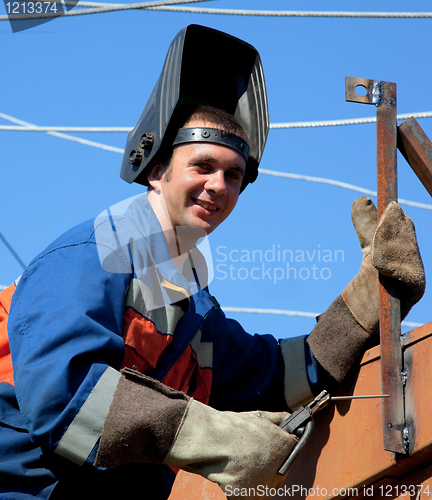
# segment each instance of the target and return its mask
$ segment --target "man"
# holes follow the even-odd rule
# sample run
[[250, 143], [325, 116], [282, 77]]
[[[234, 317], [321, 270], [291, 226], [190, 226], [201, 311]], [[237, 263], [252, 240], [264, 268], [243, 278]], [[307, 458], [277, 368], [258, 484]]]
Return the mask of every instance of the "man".
[[[297, 337], [278, 343], [271, 335], [248, 335], [237, 322], [227, 319], [207, 287], [208, 269], [200, 249], [203, 239], [228, 217], [248, 183], [255, 181], [268, 129], [267, 105], [259, 56], [253, 48], [225, 34], [192, 25], [178, 34], [171, 46], [162, 74], [135, 129], [129, 134], [121, 177], [147, 185], [148, 193], [123, 202], [65, 234], [34, 259], [19, 281], [2, 294], [1, 337], [4, 355], [1, 359], [0, 410], [0, 492], [3, 498], [130, 498], [136, 495], [153, 499], [167, 498], [177, 469], [192, 471], [219, 484], [223, 491], [281, 485], [285, 479], [277, 471], [296, 445], [298, 439], [277, 426], [291, 411], [311, 399], [320, 389], [343, 379], [377, 328], [378, 270], [391, 276], [399, 287], [405, 314], [424, 292], [424, 274], [412, 224], [396, 203], [389, 206], [377, 227], [375, 207], [366, 197], [354, 202], [353, 219], [365, 257], [358, 275], [324, 313], [309, 338]], [[200, 48], [217, 47], [218, 55], [207, 61], [214, 72], [202, 83], [191, 77]], [[404, 259], [397, 251], [403, 241]]]

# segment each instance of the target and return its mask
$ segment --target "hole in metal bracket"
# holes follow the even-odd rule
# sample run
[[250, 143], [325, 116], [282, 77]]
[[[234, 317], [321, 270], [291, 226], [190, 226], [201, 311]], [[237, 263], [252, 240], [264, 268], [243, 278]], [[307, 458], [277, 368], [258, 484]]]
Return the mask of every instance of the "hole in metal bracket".
[[363, 97], [367, 95], [367, 89], [364, 85], [360, 84], [359, 84], [355, 87], [355, 91], [356, 93], [359, 97]]

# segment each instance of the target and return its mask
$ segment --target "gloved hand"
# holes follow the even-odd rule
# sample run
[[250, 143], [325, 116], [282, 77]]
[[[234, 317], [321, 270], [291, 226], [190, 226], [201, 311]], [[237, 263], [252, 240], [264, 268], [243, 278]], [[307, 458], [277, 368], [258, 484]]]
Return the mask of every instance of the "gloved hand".
[[352, 218], [363, 254], [363, 260], [358, 274], [348, 285], [339, 297], [332, 303], [327, 311], [318, 318], [318, 322], [308, 339], [309, 346], [318, 362], [338, 383], [342, 380], [359, 356], [363, 353], [365, 345], [373, 333], [377, 331], [379, 319], [379, 272], [392, 279], [401, 299], [401, 314], [403, 319], [411, 308], [423, 295], [425, 288], [425, 274], [416, 238], [414, 225], [411, 219], [407, 217], [399, 205], [395, 201], [388, 205], [377, 224], [377, 211], [372, 201], [365, 196], [354, 201], [352, 209]]
[[95, 466], [113, 467], [131, 463], [162, 463], [198, 474], [218, 484], [229, 498], [248, 498], [243, 488], [255, 488], [261, 498], [271, 498], [266, 493], [272, 488], [279, 488], [286, 478], [277, 473], [299, 439], [277, 426], [288, 417], [288, 413], [253, 412], [235, 413], [215, 410], [136, 371], [125, 369], [117, 387], [103, 430]]
[[[218, 484], [229, 498], [239, 497], [244, 498], [271, 498], [269, 489], [281, 487], [286, 478], [278, 474], [278, 471], [297, 443], [298, 439], [277, 426], [290, 415], [286, 413], [251, 412], [247, 413], [221, 412], [193, 400], [189, 404], [175, 439], [164, 463], [198, 474]], [[255, 494], [244, 494], [250, 488], [255, 488]]]

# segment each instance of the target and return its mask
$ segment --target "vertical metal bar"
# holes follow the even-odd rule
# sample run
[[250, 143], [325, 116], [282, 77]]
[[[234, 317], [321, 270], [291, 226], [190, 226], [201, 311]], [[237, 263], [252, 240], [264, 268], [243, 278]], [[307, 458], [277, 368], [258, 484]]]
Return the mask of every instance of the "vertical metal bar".
[[[400, 300], [390, 280], [384, 276], [380, 275], [380, 331], [382, 388], [383, 394], [389, 394], [390, 398], [383, 401], [384, 449], [399, 453], [406, 453], [406, 448], [404, 440], [405, 416], [404, 407], [404, 387], [402, 378], [403, 366], [403, 361], [401, 341], [401, 331]], [[382, 92], [382, 98], [376, 108], [377, 114], [377, 200], [378, 218], [382, 215], [387, 205], [392, 201], [397, 201], [397, 125], [396, 84], [389, 82], [381, 82]]]
[[[406, 447], [404, 441], [405, 420], [404, 403], [404, 388], [402, 379], [403, 363], [402, 348], [400, 338], [401, 332], [400, 321], [400, 300], [391, 282], [384, 276], [380, 275], [380, 332], [382, 388], [383, 393], [391, 396], [383, 400], [383, 426], [384, 446], [386, 450], [398, 453], [406, 453]], [[397, 128], [396, 83], [346, 77], [346, 101], [375, 104], [377, 115], [377, 169], [378, 217], [380, 217], [390, 201], [397, 201]], [[366, 95], [360, 97], [355, 90], [359, 87], [365, 87]]]

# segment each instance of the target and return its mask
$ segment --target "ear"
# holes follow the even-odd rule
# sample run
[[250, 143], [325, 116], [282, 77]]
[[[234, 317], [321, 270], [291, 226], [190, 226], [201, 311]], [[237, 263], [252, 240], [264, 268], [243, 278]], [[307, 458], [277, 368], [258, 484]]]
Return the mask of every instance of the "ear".
[[159, 162], [155, 162], [151, 167], [149, 173], [147, 177], [148, 182], [153, 189], [160, 189], [160, 183], [166, 170], [166, 168], [163, 164]]

